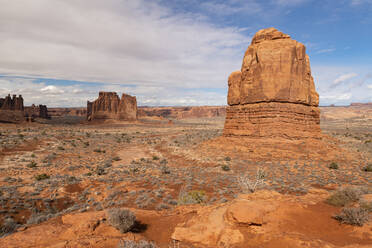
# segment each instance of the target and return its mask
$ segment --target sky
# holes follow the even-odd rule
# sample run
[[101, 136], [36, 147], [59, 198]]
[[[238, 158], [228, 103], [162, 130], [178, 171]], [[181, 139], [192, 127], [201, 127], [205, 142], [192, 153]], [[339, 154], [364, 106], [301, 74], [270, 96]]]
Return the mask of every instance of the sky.
[[241, 68], [243, 56], [254, 34], [260, 29], [274, 27], [306, 45], [316, 88], [320, 96], [320, 105], [347, 105], [353, 102], [372, 102], [372, 0], [90, 0], [0, 0], [0, 97], [9, 94], [22, 94], [26, 105], [45, 104], [50, 107], [77, 107], [86, 106], [86, 101], [96, 99], [99, 91], [113, 91], [135, 95], [140, 106], [152, 106], [226, 105], [227, 79], [230, 73]]

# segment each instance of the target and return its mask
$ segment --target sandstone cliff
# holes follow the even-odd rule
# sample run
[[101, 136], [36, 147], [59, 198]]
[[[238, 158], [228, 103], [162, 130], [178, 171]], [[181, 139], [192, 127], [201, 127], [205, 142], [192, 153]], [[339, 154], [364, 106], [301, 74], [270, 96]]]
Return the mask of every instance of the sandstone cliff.
[[241, 70], [232, 73], [228, 80], [228, 104], [224, 132], [224, 136], [274, 137], [278, 137], [299, 139], [303, 137], [317, 137], [320, 133], [319, 118], [320, 112], [318, 107], [319, 99], [311, 74], [309, 58], [306, 54], [304, 45], [292, 39], [287, 35], [273, 28], [268, 28], [257, 32], [246, 52], [243, 61]]
[[87, 106], [87, 120], [123, 120], [133, 121], [137, 120], [137, 104], [136, 97], [131, 96], [123, 93], [121, 100], [115, 92], [100, 92], [98, 99], [92, 102], [88, 101]]

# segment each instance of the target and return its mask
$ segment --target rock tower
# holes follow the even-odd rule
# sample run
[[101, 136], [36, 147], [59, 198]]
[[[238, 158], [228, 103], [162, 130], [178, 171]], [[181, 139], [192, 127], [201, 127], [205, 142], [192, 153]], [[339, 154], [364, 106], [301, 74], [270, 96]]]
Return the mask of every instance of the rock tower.
[[223, 136], [271, 137], [278, 137], [290, 139], [313, 138], [320, 136], [320, 111], [318, 107], [319, 97], [315, 89], [314, 81], [311, 74], [309, 58], [304, 45], [292, 39], [287, 35], [273, 28], [269, 28], [258, 31], [253, 38], [250, 45], [245, 53], [241, 70], [231, 73], [228, 79], [228, 104]]
[[0, 122], [13, 123], [18, 123], [24, 121], [24, 106], [23, 99], [21, 95], [18, 96], [14, 95], [11, 98], [10, 94], [4, 98], [0, 98]]

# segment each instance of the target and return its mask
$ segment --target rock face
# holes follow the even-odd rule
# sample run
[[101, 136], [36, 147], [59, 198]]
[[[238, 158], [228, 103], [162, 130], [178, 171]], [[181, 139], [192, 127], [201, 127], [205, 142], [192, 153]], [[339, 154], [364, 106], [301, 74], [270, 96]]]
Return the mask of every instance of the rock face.
[[24, 121], [24, 108], [23, 99], [21, 95], [17, 96], [15, 95], [12, 97], [9, 95], [4, 98], [0, 98], [0, 122], [17, 123]]
[[32, 120], [35, 118], [49, 119], [50, 117], [48, 113], [48, 109], [46, 105], [41, 105], [35, 106], [33, 103], [33, 105], [29, 107], [25, 107], [24, 109], [24, 113], [25, 117], [30, 119]]
[[304, 45], [292, 39], [287, 35], [273, 28], [269, 28], [258, 31], [253, 38], [251, 44], [246, 51], [240, 71], [233, 72], [228, 79], [228, 106], [226, 112], [226, 118], [224, 130], [224, 136], [274, 137], [280, 137], [292, 139], [299, 139], [303, 137], [314, 137], [320, 135], [320, 112], [318, 107], [319, 97], [315, 89], [314, 81], [311, 74], [309, 58], [306, 54]]
[[87, 119], [91, 121], [92, 120], [122, 120], [133, 121], [137, 120], [137, 104], [136, 97], [131, 96], [126, 94], [122, 94], [121, 100], [118, 95], [114, 92], [100, 92], [98, 99], [92, 102], [88, 101], [87, 106]]

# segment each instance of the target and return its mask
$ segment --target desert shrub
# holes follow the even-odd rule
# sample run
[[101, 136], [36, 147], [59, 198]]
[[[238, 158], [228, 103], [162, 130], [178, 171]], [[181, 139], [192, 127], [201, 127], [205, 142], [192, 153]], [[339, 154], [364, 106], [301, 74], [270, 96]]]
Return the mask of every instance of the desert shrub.
[[161, 169], [162, 174], [170, 174], [171, 172], [168, 166], [162, 166]]
[[263, 185], [265, 180], [266, 174], [264, 170], [260, 168], [258, 168], [256, 172], [256, 176], [255, 179], [251, 180], [248, 174], [240, 176], [238, 176], [237, 180], [240, 187], [244, 193], [249, 192], [253, 193], [254, 192], [255, 192], [257, 188], [261, 185]]
[[2, 225], [0, 227], [0, 237], [5, 236], [3, 235], [9, 234], [15, 231], [17, 226], [17, 224], [12, 218], [8, 218], [4, 220]]
[[162, 159], [160, 162], [161, 165], [167, 165], [168, 163], [169, 162], [165, 159]]
[[108, 220], [109, 224], [117, 229], [122, 233], [124, 233], [128, 232], [134, 227], [136, 219], [135, 215], [129, 210], [127, 209], [112, 208], [114, 209], [109, 209], [107, 212], [108, 216]]
[[225, 161], [231, 161], [231, 158], [227, 156], [226, 158], [225, 156]]
[[111, 159], [114, 161], [120, 161], [122, 159], [120, 157], [116, 156]]
[[57, 149], [62, 151], [66, 149], [65, 148], [61, 146], [58, 146]]
[[359, 226], [363, 226], [363, 224], [367, 222], [369, 218], [369, 214], [367, 210], [359, 207], [355, 207], [351, 208], [343, 208], [340, 214], [334, 216], [335, 219], [342, 223]]
[[179, 195], [178, 200], [178, 205], [197, 204], [205, 203], [207, 199], [206, 200], [206, 196], [205, 191], [199, 190], [194, 190], [187, 192], [182, 188]]
[[363, 168], [363, 171], [368, 172], [372, 172], [372, 164], [369, 164]]
[[154, 244], [154, 243], [143, 240], [136, 242], [137, 241], [127, 240], [120, 240], [119, 245], [118, 243], [118, 248], [155, 248], [159, 247]]
[[159, 160], [159, 157], [154, 155], [152, 158], [154, 160]]
[[30, 225], [35, 224], [39, 224], [46, 221], [50, 218], [52, 217], [52, 215], [42, 214], [44, 213], [39, 213], [37, 214], [32, 214], [27, 221], [27, 224]]
[[230, 171], [230, 167], [227, 165], [222, 165], [221, 168], [223, 171]]
[[339, 167], [337, 163], [333, 162], [327, 167], [330, 169], [338, 169]]
[[361, 189], [354, 187], [345, 187], [347, 188], [342, 188], [334, 192], [326, 201], [329, 204], [335, 206], [345, 206], [351, 203], [358, 201], [362, 193], [363, 193]]
[[359, 202], [359, 206], [364, 209], [368, 211], [368, 212], [372, 212], [372, 201], [368, 201], [362, 200]]
[[50, 176], [44, 173], [42, 174], [36, 175], [35, 178], [37, 181], [46, 180], [44, 179], [49, 179], [50, 177]]
[[33, 168], [37, 167], [37, 163], [35, 161], [31, 161], [28, 165], [27, 163], [27, 167], [32, 168]]

